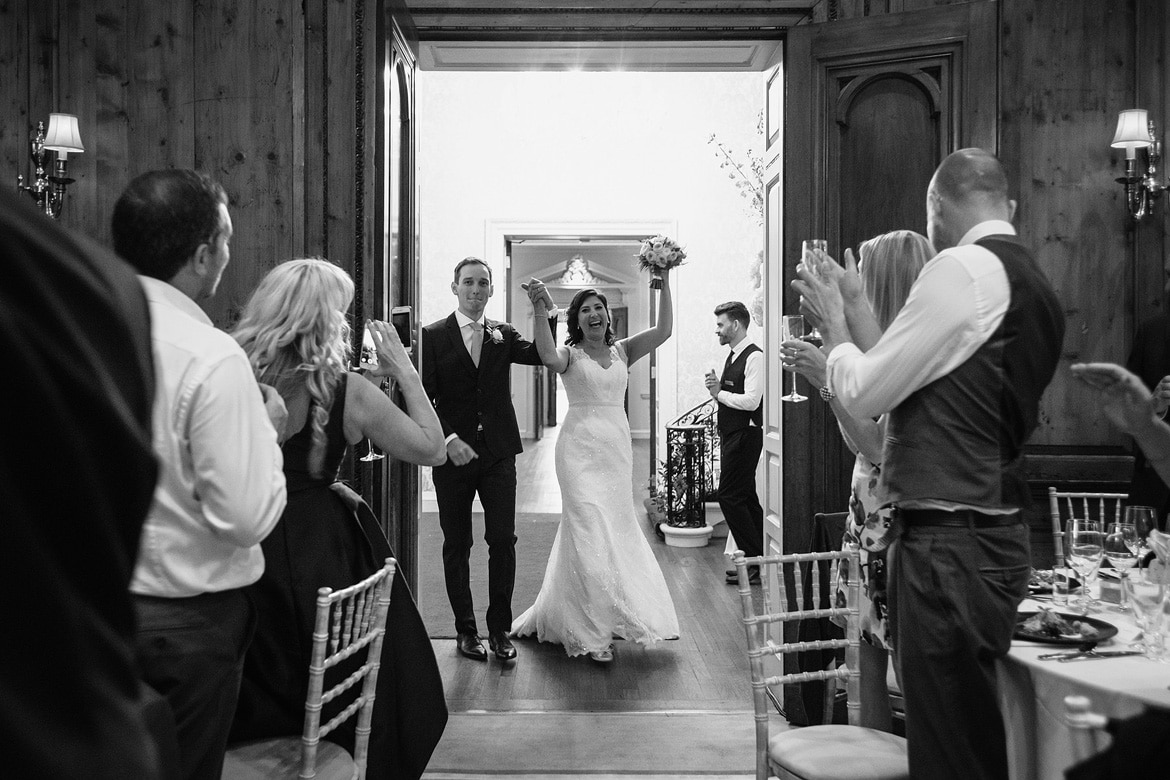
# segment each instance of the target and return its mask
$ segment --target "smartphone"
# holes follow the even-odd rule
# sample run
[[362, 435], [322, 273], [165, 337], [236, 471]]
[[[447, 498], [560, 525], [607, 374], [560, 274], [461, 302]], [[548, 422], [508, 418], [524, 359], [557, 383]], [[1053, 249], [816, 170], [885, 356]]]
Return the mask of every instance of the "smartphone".
[[407, 353], [413, 355], [413, 341], [414, 327], [412, 306], [398, 306], [392, 308], [390, 315], [390, 323], [395, 329]]

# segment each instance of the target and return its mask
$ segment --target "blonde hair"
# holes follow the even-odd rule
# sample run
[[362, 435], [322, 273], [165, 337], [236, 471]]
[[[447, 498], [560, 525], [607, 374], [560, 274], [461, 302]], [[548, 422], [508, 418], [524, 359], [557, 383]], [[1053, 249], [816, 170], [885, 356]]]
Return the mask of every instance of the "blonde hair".
[[865, 241], [859, 247], [859, 272], [863, 288], [880, 328], [884, 332], [905, 303], [909, 293], [922, 268], [934, 256], [934, 250], [928, 239], [917, 232], [905, 230], [899, 230], [880, 235]]
[[351, 330], [346, 313], [354, 297], [354, 282], [344, 270], [322, 258], [290, 260], [277, 266], [264, 277], [249, 300], [233, 335], [245, 351], [258, 381], [274, 386], [280, 395], [287, 399], [303, 386], [309, 392], [312, 441], [308, 459], [309, 472], [316, 477], [321, 476], [326, 446], [325, 429], [339, 377], [347, 370], [352, 349], [350, 342]]

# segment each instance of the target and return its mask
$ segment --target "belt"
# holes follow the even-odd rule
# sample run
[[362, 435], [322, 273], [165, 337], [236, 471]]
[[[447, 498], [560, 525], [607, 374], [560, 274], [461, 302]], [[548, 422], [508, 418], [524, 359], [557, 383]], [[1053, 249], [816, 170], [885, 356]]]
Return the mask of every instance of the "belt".
[[895, 517], [906, 527], [933, 526], [942, 527], [984, 528], [1013, 526], [1022, 523], [1021, 513], [1017, 512], [1009, 514], [989, 514], [969, 509], [951, 511], [936, 509], [909, 509], [895, 508]]

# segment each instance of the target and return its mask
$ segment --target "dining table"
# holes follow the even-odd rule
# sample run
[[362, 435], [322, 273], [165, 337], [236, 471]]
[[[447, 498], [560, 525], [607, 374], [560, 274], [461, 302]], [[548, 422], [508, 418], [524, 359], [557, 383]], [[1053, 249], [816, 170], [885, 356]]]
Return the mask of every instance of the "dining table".
[[[1061, 651], [1077, 651], [1077, 645], [1060, 646], [1017, 639], [998, 666], [999, 696], [1006, 730], [1010, 776], [1013, 780], [1063, 780], [1066, 770], [1108, 744], [1107, 734], [1090, 735], [1072, 729], [1067, 723], [1065, 697], [1076, 695], [1087, 697], [1091, 711], [1112, 718], [1129, 718], [1140, 714], [1149, 706], [1170, 711], [1170, 664], [1138, 655], [1067, 661], [1040, 658]], [[1132, 614], [1115, 610], [1111, 604], [1100, 602], [1086, 614], [1117, 627], [1117, 634], [1094, 647], [1101, 652], [1140, 649], [1132, 644], [1140, 633]], [[1020, 613], [1035, 612], [1042, 607], [1053, 608], [1051, 601], [1027, 599], [1019, 607]], [[1080, 614], [1074, 607], [1055, 607], [1062, 614]]]

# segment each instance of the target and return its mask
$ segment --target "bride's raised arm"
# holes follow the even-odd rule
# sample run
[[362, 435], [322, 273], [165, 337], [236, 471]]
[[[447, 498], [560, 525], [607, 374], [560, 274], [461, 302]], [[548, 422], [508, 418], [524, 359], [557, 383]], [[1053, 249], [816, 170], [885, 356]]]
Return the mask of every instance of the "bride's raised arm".
[[659, 298], [658, 319], [656, 326], [636, 334], [624, 340], [624, 345], [627, 358], [627, 364], [631, 365], [641, 358], [652, 352], [668, 340], [672, 333], [673, 321], [672, 298], [669, 275], [669, 269], [662, 269], [661, 274], [663, 282]]
[[548, 303], [551, 300], [544, 285], [540, 280], [534, 278], [522, 286], [526, 291], [534, 308], [533, 338], [539, 355], [543, 364], [558, 373], [563, 373], [569, 366], [569, 351], [567, 347], [558, 348], [555, 344], [551, 325], [549, 321]]

